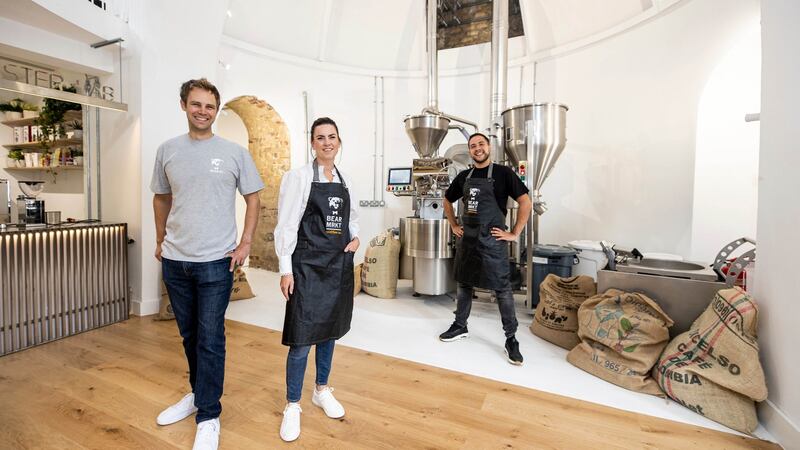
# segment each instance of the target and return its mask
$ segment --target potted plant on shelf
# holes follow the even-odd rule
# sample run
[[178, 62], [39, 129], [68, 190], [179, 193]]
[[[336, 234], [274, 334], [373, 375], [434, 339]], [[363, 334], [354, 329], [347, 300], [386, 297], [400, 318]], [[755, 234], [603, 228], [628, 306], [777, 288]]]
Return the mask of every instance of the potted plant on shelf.
[[28, 103], [23, 103], [21, 106], [22, 110], [22, 114], [23, 118], [34, 118], [38, 117], [39, 113], [38, 114], [39, 109], [38, 106]]
[[76, 120], [67, 124], [72, 130], [72, 138], [75, 139], [82, 139], [82, 136], [83, 130], [81, 121]]
[[0, 112], [4, 113], [4, 120], [17, 120], [22, 118], [22, 106], [17, 104], [12, 101], [10, 102], [0, 104]]
[[83, 166], [83, 152], [81, 148], [77, 147], [70, 147], [70, 153], [73, 161], [73, 165], [78, 166]]
[[[70, 110], [81, 110], [81, 105], [74, 103], [48, 98], [44, 98], [44, 104], [38, 117], [36, 120], [36, 124], [41, 127], [41, 139], [42, 145], [46, 148], [50, 147], [52, 141], [65, 136], [64, 128], [62, 123], [65, 113]], [[73, 87], [62, 87], [62, 91], [75, 93], [78, 91]]]
[[7, 168], [15, 168], [24, 166], [24, 155], [22, 151], [18, 149], [9, 150], [7, 157]]

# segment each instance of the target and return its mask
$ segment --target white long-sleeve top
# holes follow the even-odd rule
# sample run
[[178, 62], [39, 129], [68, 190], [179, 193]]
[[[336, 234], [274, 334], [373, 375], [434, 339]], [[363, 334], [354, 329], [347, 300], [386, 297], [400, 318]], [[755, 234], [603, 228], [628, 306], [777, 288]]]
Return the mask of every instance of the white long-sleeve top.
[[[292, 255], [296, 247], [300, 223], [306, 208], [313, 180], [313, 162], [292, 170], [284, 174], [281, 184], [278, 205], [278, 222], [274, 234], [274, 240], [276, 253], [279, 259], [279, 270], [281, 274], [292, 274]], [[350, 206], [349, 229], [351, 239], [358, 237], [359, 229], [359, 220], [356, 208], [357, 202], [353, 195], [353, 186], [351, 178], [342, 174], [350, 194]], [[319, 165], [319, 181], [325, 183], [329, 182], [324, 173], [324, 167]], [[340, 183], [338, 172], [333, 170], [333, 183]]]

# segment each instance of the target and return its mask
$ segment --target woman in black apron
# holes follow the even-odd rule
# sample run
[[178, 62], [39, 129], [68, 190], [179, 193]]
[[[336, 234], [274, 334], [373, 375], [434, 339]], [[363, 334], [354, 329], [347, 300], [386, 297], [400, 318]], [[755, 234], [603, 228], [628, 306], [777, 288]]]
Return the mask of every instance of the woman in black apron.
[[275, 235], [276, 250], [281, 264], [281, 290], [287, 300], [282, 343], [290, 347], [287, 362], [287, 403], [280, 432], [282, 439], [292, 441], [299, 437], [301, 408], [299, 404], [308, 355], [312, 344], [316, 346], [315, 356], [317, 373], [312, 403], [322, 408], [328, 417], [339, 418], [345, 416], [344, 408], [334, 397], [328, 383], [335, 341], [349, 332], [353, 306], [353, 256], [359, 245], [357, 221], [346, 181], [333, 162], [341, 144], [336, 123], [328, 118], [319, 118], [312, 124], [311, 139], [316, 156], [311, 164], [287, 173], [282, 182], [279, 203], [279, 217]]

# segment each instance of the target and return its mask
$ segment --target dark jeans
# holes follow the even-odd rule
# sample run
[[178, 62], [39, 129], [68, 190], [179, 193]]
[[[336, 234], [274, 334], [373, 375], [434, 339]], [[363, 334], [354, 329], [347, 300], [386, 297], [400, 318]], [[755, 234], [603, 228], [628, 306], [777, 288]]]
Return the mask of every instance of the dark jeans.
[[233, 280], [233, 275], [229, 270], [231, 258], [225, 258], [215, 261], [198, 263], [170, 260], [162, 257], [162, 272], [183, 344], [189, 367], [189, 379], [192, 391], [195, 395], [194, 401], [197, 408], [196, 422], [217, 418], [222, 410], [220, 401], [223, 389], [226, 348], [225, 350], [224, 317], [229, 301]]
[[[507, 289], [495, 291], [497, 301], [506, 338], [515, 336], [518, 326], [515, 311], [515, 306], [512, 292], [510, 287]], [[455, 313], [455, 323], [460, 326], [465, 327], [471, 311], [473, 292], [472, 286], [462, 283], [458, 283], [457, 294], [457, 307]]]
[[[311, 346], [290, 346], [287, 361], [286, 373], [287, 397], [288, 402], [300, 402], [307, 361]], [[329, 375], [331, 370], [335, 339], [316, 344], [315, 356], [317, 373], [316, 376], [316, 385], [327, 385]]]

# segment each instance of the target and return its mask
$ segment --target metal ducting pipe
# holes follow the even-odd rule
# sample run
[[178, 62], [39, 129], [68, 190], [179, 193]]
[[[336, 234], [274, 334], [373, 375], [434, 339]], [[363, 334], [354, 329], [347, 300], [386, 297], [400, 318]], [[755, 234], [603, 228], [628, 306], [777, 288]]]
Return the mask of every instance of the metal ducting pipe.
[[490, 134], [494, 135], [492, 146], [492, 160], [498, 162], [504, 160], [504, 140], [501, 114], [506, 109], [507, 87], [509, 9], [508, 0], [493, 0], [491, 56], [491, 70], [490, 123]]
[[427, 0], [427, 41], [427, 58], [428, 98], [428, 108], [438, 112], [438, 58], [437, 35], [437, 18], [438, 0]]
[[439, 115], [448, 119], [462, 123], [471, 127], [477, 132], [478, 130], [478, 126], [477, 124], [466, 119], [439, 111], [428, 107], [427, 107], [422, 110], [422, 114], [432, 114]]

